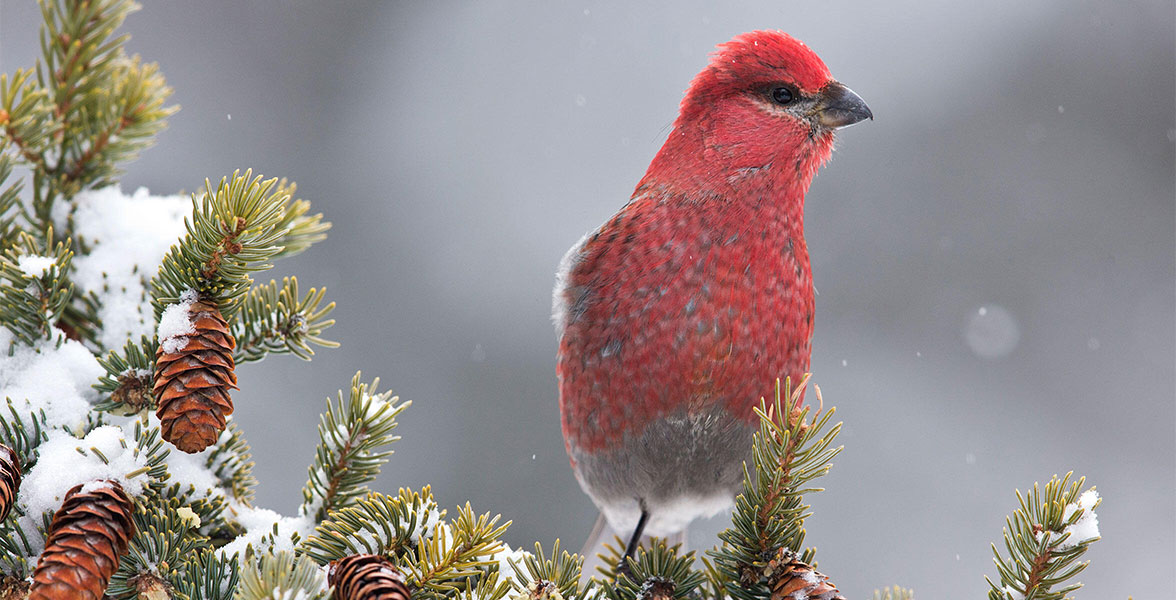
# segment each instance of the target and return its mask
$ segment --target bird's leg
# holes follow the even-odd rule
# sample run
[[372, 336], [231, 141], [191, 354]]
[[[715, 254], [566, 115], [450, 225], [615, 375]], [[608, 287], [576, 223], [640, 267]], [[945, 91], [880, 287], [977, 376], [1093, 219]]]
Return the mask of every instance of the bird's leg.
[[645, 527], [649, 517], [649, 513], [647, 508], [643, 499], [639, 500], [641, 512], [638, 522], [628, 543], [624, 554], [620, 559], [617, 566], [617, 571], [618, 575], [622, 574], [631, 575], [631, 571], [628, 564], [628, 559], [634, 556]]

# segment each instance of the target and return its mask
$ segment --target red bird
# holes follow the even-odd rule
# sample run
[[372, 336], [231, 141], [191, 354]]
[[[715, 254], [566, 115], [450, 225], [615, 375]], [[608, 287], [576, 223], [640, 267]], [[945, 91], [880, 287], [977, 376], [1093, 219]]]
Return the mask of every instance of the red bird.
[[742, 462], [749, 459], [758, 399], [771, 394], [777, 377], [798, 379], [809, 367], [814, 306], [813, 282], [803, 228], [804, 197], [817, 170], [832, 154], [835, 130], [873, 116], [863, 99], [832, 78], [824, 62], [802, 42], [778, 31], [754, 31], [721, 45], [687, 90], [672, 131], [624, 208], [572, 247], [562, 261], [554, 294], [554, 319], [559, 337], [558, 366], [562, 431], [576, 477], [614, 531], [631, 533], [630, 556], [643, 532], [661, 537], [681, 532], [689, 522], [729, 507], [742, 481]]

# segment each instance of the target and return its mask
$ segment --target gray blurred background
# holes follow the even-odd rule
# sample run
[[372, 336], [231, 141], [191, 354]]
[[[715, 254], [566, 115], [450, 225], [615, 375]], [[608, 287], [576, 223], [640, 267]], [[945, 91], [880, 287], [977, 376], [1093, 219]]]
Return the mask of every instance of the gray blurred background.
[[[166, 195], [250, 166], [267, 175], [290, 177], [335, 226], [329, 240], [274, 270], [329, 289], [339, 324], [328, 333], [344, 345], [307, 364], [283, 356], [241, 368], [236, 417], [254, 445], [261, 505], [289, 513], [298, 505], [322, 404], [359, 369], [414, 402], [399, 430], [404, 437], [375, 489], [432, 484], [443, 506], [466, 501], [515, 521], [506, 537], [514, 545], [556, 539], [578, 549], [596, 513], [571, 476], [559, 432], [550, 295], [555, 268], [565, 249], [624, 203], [667, 133], [683, 91], [714, 45], [748, 29], [781, 28], [809, 43], [840, 78], [867, 99], [877, 118], [840, 134], [839, 150], [810, 189], [806, 227], [819, 296], [812, 369], [828, 403], [838, 405], [845, 447], [814, 503], [808, 540], [819, 548], [820, 565], [851, 598], [894, 583], [915, 588], [921, 598], [980, 597], [994, 571], [989, 548], [1017, 503], [1013, 492], [1070, 470], [1087, 475], [1106, 500], [1098, 512], [1103, 539], [1088, 554], [1084, 598], [1169, 598], [1176, 587], [1176, 392], [1174, 388], [1176, 49], [1173, 2], [1081, 1], [754, 3], [438, 2], [153, 2], [129, 19], [130, 50], [160, 64], [182, 107], [157, 145], [131, 166], [122, 185]], [[33, 65], [39, 14], [33, 0], [1, 0], [0, 72]], [[695, 546], [710, 545], [721, 518], [692, 535]]]

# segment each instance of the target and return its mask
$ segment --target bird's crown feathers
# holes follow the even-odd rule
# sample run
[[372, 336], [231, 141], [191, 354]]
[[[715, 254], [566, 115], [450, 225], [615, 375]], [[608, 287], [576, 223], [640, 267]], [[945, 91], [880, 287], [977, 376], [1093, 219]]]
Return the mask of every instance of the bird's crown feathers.
[[691, 92], [736, 86], [741, 88], [750, 85], [783, 81], [794, 84], [803, 91], [814, 93], [831, 80], [831, 75], [826, 65], [816, 53], [802, 42], [781, 31], [760, 30], [740, 34], [730, 41], [719, 45], [711, 57], [709, 65], [695, 79], [691, 86]]

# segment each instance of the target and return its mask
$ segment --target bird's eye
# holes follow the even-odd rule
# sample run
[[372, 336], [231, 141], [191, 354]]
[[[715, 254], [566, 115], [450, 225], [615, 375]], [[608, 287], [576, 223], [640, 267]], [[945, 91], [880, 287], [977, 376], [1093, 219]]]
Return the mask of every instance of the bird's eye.
[[780, 105], [788, 105], [793, 101], [794, 95], [791, 89], [787, 87], [782, 86], [773, 88], [770, 93], [771, 99], [776, 103]]

